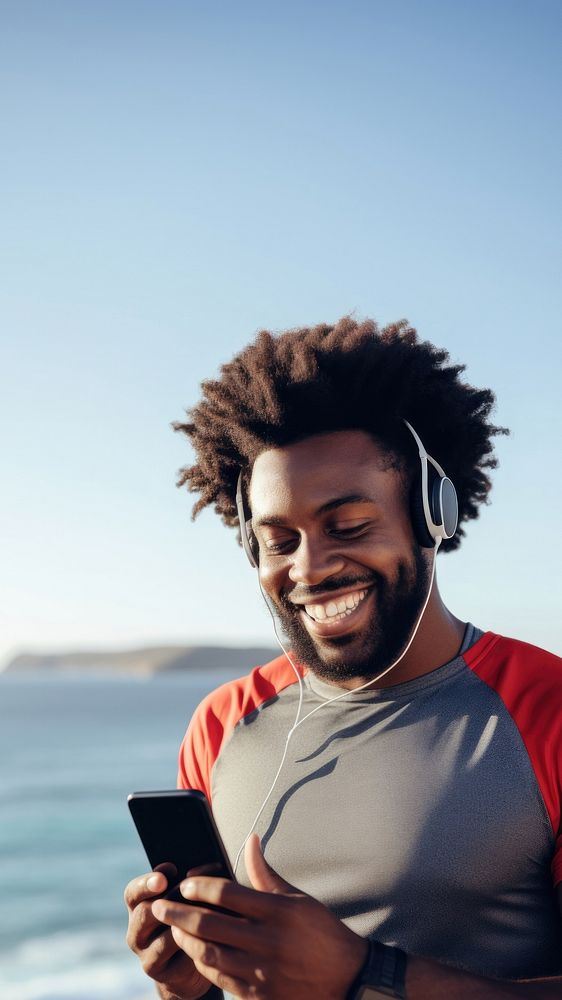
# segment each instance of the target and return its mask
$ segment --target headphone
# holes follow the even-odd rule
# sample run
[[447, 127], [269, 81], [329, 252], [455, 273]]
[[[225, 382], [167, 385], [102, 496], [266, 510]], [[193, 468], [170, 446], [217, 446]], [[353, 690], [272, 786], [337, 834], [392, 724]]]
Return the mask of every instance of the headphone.
[[458, 523], [458, 503], [456, 491], [453, 483], [439, 463], [428, 454], [419, 436], [411, 424], [404, 419], [404, 423], [416, 441], [420, 462], [420, 467], [414, 481], [410, 497], [410, 506], [413, 529], [417, 541], [423, 547], [434, 547], [438, 539], [442, 541], [454, 537]]
[[[420, 466], [411, 489], [410, 500], [410, 511], [415, 538], [420, 546], [434, 548], [436, 543], [453, 537], [458, 526], [458, 504], [456, 491], [453, 483], [442, 467], [426, 450], [421, 439], [411, 424], [405, 418], [403, 422], [417, 443]], [[242, 483], [242, 471], [237, 479], [236, 503], [242, 546], [252, 567], [257, 568], [259, 563], [259, 553], [257, 541], [252, 531], [252, 522], [245, 508]]]

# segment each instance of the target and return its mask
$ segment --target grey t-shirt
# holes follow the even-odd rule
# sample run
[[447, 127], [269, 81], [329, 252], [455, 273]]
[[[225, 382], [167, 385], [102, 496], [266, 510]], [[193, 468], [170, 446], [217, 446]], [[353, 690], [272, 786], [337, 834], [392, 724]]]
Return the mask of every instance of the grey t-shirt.
[[[338, 689], [305, 672], [302, 717], [323, 702], [325, 706], [293, 732], [283, 769], [256, 826], [267, 860], [282, 877], [325, 904], [356, 933], [483, 975], [514, 979], [562, 973], [562, 924], [556, 904], [551, 868], [556, 839], [542, 784], [513, 712], [508, 709], [500, 681], [490, 682], [494, 669], [519, 679], [522, 663], [533, 660], [529, 671], [553, 669], [554, 656], [467, 626], [463, 647], [452, 661], [412, 681], [386, 688], [355, 691], [329, 705]], [[211, 797], [215, 819], [233, 862], [274, 780], [297, 709], [299, 688], [284, 656], [213, 693], [197, 711], [180, 752], [179, 786], [200, 788]], [[562, 698], [562, 672], [559, 661], [553, 683]], [[242, 858], [236, 873], [240, 882], [248, 884]], [[542, 653], [544, 667], [536, 667]]]

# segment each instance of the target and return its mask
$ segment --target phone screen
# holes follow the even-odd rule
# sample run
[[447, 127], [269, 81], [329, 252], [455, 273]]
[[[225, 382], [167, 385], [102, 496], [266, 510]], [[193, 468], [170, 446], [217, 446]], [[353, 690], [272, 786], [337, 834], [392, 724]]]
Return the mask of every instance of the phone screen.
[[232, 870], [206, 798], [200, 791], [169, 790], [171, 791], [135, 792], [128, 797], [129, 807], [152, 869], [165, 862], [174, 863], [178, 877], [169, 879], [169, 884], [174, 886], [184, 879], [191, 869], [205, 866], [212, 875], [233, 879]]

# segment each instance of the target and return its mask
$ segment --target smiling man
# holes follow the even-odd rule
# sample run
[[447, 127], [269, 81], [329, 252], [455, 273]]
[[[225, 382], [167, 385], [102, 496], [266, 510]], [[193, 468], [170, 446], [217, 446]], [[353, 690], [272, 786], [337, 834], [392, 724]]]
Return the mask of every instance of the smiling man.
[[[399, 468], [390, 469], [383, 449], [365, 431], [349, 430], [315, 435], [293, 445], [263, 451], [254, 462], [251, 480], [252, 527], [260, 553], [260, 583], [272, 601], [296, 657], [318, 677], [348, 687], [356, 687], [385, 670], [406, 645], [428, 592], [433, 556], [425, 560], [419, 547], [414, 546], [403, 475]], [[440, 603], [435, 589], [434, 602], [425, 612], [429, 617], [437, 606], [444, 612], [442, 625], [451, 627], [453, 620]], [[453, 651], [458, 650], [464, 629], [460, 621], [453, 625]], [[401, 677], [406, 680], [407, 663], [402, 664]], [[397, 666], [392, 683], [396, 683], [401, 666]]]
[[[236, 997], [269, 1000], [374, 1000], [378, 997], [439, 998], [562, 997], [562, 835], [562, 666], [559, 659], [535, 647], [482, 630], [454, 616], [441, 600], [435, 572], [436, 552], [455, 549], [490, 489], [488, 470], [495, 466], [491, 438], [502, 430], [488, 422], [494, 395], [462, 382], [462, 369], [403, 322], [382, 329], [344, 317], [338, 324], [272, 335], [264, 332], [203, 388], [204, 398], [178, 427], [195, 447], [196, 464], [182, 471], [181, 482], [200, 495], [194, 513], [211, 504], [227, 525], [237, 527], [269, 608], [288, 640], [282, 656], [210, 694], [195, 713], [180, 751], [178, 786], [206, 792], [239, 882], [199, 875], [182, 882], [183, 904], [155, 898], [167, 888], [163, 873], [141, 876], [128, 885], [129, 943], [166, 1000], [216, 996], [221, 988]], [[232, 913], [216, 913], [204, 906], [215, 902]]]

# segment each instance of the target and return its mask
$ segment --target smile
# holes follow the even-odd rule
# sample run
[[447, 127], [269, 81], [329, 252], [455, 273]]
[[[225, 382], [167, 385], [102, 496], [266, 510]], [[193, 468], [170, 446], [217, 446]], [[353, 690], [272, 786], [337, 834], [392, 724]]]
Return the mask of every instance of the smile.
[[368, 591], [364, 589], [341, 596], [335, 599], [331, 599], [314, 604], [308, 604], [304, 606], [304, 610], [309, 618], [316, 622], [333, 623], [344, 620], [352, 615], [357, 608], [367, 595]]

